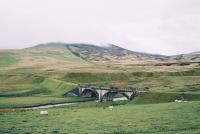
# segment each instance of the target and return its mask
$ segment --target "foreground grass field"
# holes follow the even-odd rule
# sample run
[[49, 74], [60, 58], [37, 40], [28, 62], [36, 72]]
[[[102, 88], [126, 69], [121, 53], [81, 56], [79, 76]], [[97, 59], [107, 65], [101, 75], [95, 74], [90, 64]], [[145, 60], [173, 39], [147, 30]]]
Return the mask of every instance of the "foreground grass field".
[[34, 134], [43, 133], [61, 133], [65, 134], [69, 133], [84, 134], [88, 133], [93, 134], [103, 134], [101, 133], [120, 134], [151, 133], [166, 134], [199, 134], [200, 130], [200, 101], [195, 102], [179, 103], [165, 103], [159, 104], [137, 105], [130, 104], [115, 106], [113, 110], [109, 110], [108, 107], [104, 107], [70, 108], [64, 108], [48, 109], [49, 116], [39, 116], [39, 110], [30, 111], [22, 112], [0, 112], [0, 133], [10, 133], [14, 134], [25, 133], [36, 133]]

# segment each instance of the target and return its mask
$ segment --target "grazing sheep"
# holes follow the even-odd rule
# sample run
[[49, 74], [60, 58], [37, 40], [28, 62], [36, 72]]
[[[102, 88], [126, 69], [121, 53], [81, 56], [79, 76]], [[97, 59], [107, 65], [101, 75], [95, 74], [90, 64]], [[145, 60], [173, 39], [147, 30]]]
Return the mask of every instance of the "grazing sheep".
[[175, 100], [175, 102], [181, 103], [182, 102], [189, 102], [187, 101], [179, 100]]
[[43, 115], [48, 116], [48, 111], [40, 111], [40, 115]]
[[115, 108], [113, 106], [109, 106], [109, 110], [113, 110]]
[[176, 102], [180, 103], [184, 101], [180, 100], [175, 100], [175, 102]]

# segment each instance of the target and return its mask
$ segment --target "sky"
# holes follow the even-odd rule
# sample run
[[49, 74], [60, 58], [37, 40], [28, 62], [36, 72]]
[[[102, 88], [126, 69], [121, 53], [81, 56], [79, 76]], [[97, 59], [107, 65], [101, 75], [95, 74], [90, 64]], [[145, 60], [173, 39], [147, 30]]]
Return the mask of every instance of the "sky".
[[0, 49], [16, 49], [28, 47], [43, 43], [55, 42], [74, 43], [89, 43], [99, 45], [103, 45], [110, 43], [135, 51], [157, 54], [172, 55], [196, 51], [200, 51], [200, 0], [0, 0]]

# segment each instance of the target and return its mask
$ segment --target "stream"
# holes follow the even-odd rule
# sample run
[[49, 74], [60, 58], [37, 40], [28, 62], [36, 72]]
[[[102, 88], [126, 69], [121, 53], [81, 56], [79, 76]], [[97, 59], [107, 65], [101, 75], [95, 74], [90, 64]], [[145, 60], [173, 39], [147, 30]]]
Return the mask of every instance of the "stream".
[[48, 105], [38, 106], [27, 108], [24, 109], [26, 110], [30, 110], [43, 109], [53, 108], [58, 107], [70, 105], [77, 104], [80, 102], [75, 102], [77, 103], [66, 103], [56, 104], [52, 104]]

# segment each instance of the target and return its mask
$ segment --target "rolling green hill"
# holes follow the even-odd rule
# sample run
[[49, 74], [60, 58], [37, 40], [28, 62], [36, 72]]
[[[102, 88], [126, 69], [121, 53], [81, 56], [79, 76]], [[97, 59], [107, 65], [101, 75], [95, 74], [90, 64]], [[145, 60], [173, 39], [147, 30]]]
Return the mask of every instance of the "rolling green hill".
[[[54, 43], [50, 43], [46, 44], [41, 44], [33, 47], [17, 50], [0, 50], [0, 67], [21, 68], [35, 68], [39, 67], [40, 69], [53, 70], [51, 69], [58, 70], [66, 70], [75, 69], [81, 68], [81, 72], [85, 68], [89, 68], [98, 66], [98, 68], [104, 68], [108, 69], [109, 66], [118, 68], [121, 67], [126, 68], [127, 66], [131, 67], [136, 66], [148, 66], [152, 65], [152, 66], [156, 65], [161, 66], [180, 66], [197, 64], [200, 60], [200, 53], [196, 52], [196, 53], [187, 54], [183, 55], [171, 56], [156, 55], [131, 51], [117, 46], [112, 44], [108, 44], [107, 46], [97, 46], [89, 44], [76, 44]], [[177, 63], [187, 63], [185, 64], [175, 64]], [[122, 70], [121, 68], [118, 70]], [[110, 69], [113, 70], [113, 68]]]

